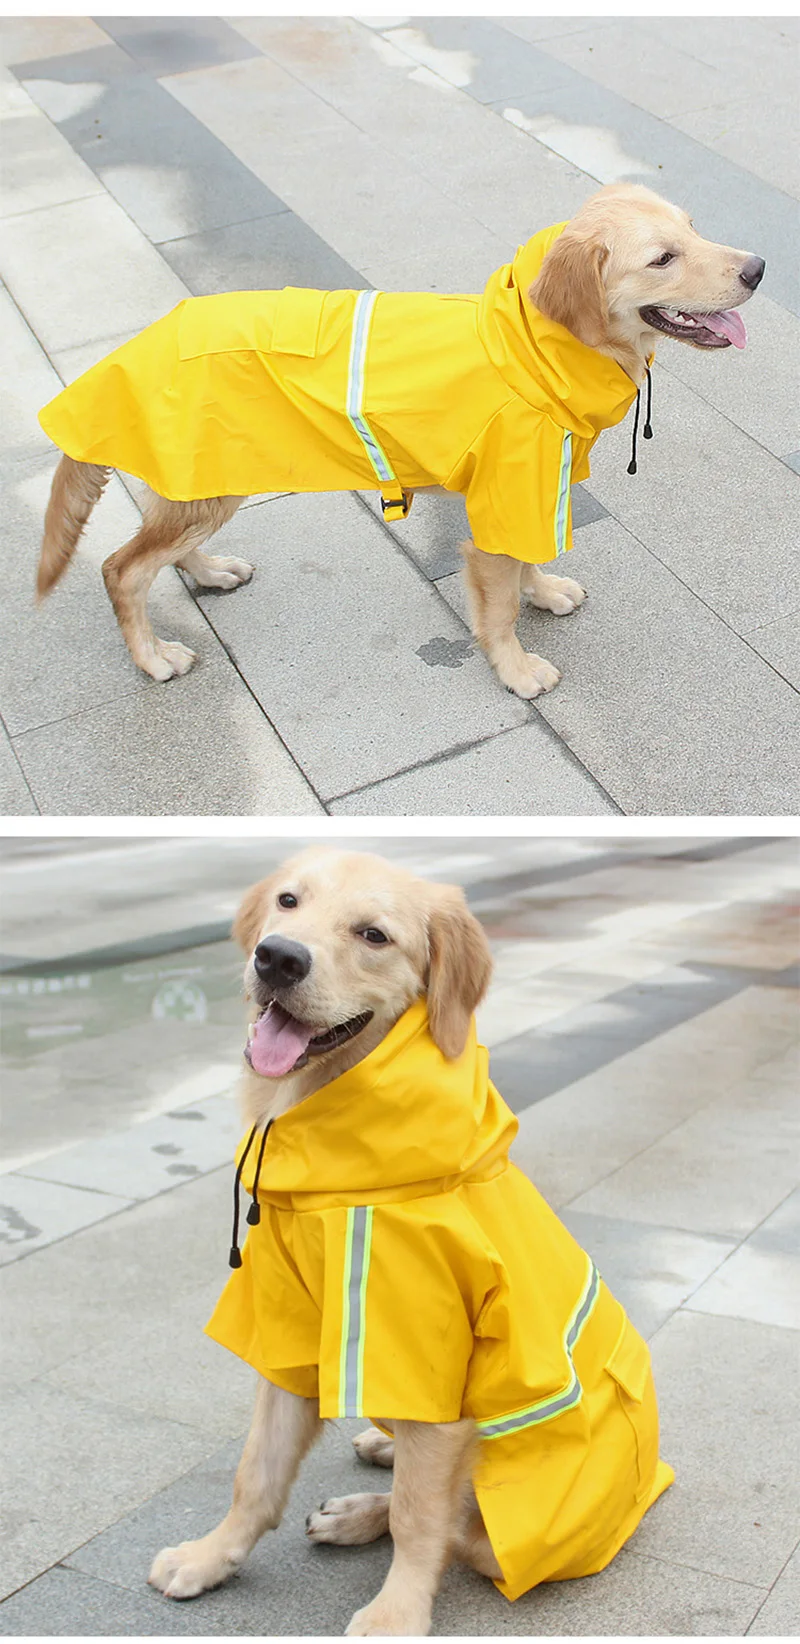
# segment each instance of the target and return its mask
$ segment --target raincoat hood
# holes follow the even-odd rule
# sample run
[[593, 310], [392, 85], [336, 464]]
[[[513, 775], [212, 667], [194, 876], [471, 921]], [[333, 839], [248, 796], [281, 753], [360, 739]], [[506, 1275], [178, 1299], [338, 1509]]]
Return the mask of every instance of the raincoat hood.
[[562, 222], [541, 231], [520, 247], [513, 261], [498, 269], [490, 278], [478, 305], [477, 331], [493, 364], [511, 389], [535, 409], [541, 411], [580, 438], [593, 441], [602, 430], [622, 421], [636, 396], [638, 386], [614, 360], [581, 342], [567, 328], [541, 314], [527, 294], [538, 276], [546, 255], [568, 224]]
[[[473, 1019], [463, 1054], [448, 1061], [431, 1037], [426, 1001], [419, 999], [404, 1013], [380, 1044], [353, 1068], [319, 1089], [280, 1117], [271, 1126], [258, 1175], [257, 1198], [263, 1202], [306, 1201], [311, 1194], [318, 1205], [400, 1200], [440, 1192], [503, 1166], [518, 1123], [488, 1079], [488, 1051], [478, 1043]], [[242, 1185], [252, 1193], [255, 1174], [255, 1149], [242, 1173]]]

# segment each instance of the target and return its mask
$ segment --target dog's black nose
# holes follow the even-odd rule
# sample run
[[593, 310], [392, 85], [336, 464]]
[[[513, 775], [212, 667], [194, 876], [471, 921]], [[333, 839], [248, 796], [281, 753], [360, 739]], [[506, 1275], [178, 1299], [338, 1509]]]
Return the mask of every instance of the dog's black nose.
[[752, 254], [746, 259], [740, 271], [739, 278], [750, 290], [755, 290], [760, 283], [765, 270], [765, 260]]
[[311, 967], [311, 953], [304, 945], [275, 934], [259, 943], [254, 952], [253, 963], [257, 975], [267, 986], [277, 989], [285, 989], [294, 986], [307, 976]]

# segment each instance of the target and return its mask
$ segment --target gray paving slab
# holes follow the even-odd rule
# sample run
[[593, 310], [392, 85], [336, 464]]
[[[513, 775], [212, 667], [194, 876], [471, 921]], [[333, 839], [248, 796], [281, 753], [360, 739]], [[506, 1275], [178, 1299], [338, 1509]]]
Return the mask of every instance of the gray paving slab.
[[[722, 65], [700, 62], [690, 51], [690, 32], [674, 31], [671, 39], [660, 38], [656, 48], [644, 20], [632, 17], [594, 27], [589, 26], [579, 32], [544, 39], [539, 47], [548, 55], [624, 99], [662, 119], [672, 120], [683, 111], [723, 103], [730, 94], [730, 76]], [[775, 43], [764, 36], [765, 49]]]
[[689, 1233], [674, 1227], [658, 1227], [620, 1217], [596, 1216], [567, 1207], [561, 1211], [561, 1218], [575, 1238], [592, 1257], [609, 1287], [625, 1308], [638, 1330], [649, 1339], [725, 1259], [734, 1247], [732, 1240]]
[[[489, 274], [515, 250], [514, 240], [484, 228], [465, 203], [452, 200], [405, 159], [359, 128], [266, 56], [197, 75], [179, 75], [165, 82], [173, 96], [198, 116], [211, 131], [371, 285], [391, 289], [481, 290]], [[325, 168], [319, 165], [320, 143], [325, 151]], [[360, 180], [357, 191], [351, 186], [354, 175]]]
[[[748, 95], [729, 96], [713, 107], [703, 107], [702, 102], [691, 110], [672, 117], [671, 123], [708, 148], [730, 160], [796, 199], [800, 196], [800, 166], [797, 160], [797, 100], [788, 97], [782, 101], [779, 91], [769, 88], [769, 118], [765, 119], [765, 90], [762, 84], [756, 92], [751, 87]], [[764, 77], [756, 63], [757, 82]]]
[[17, 1174], [29, 1181], [65, 1185], [100, 1194], [112, 1187], [128, 1200], [146, 1200], [199, 1175], [224, 1167], [232, 1159], [243, 1128], [235, 1097], [239, 1068], [231, 1065], [229, 1090], [192, 1103], [185, 1109], [163, 1113], [101, 1137], [93, 1137], [19, 1167]]
[[[223, 661], [197, 665], [188, 677], [144, 690], [22, 734], [14, 741], [21, 767], [40, 807], [51, 815], [217, 815], [314, 814], [321, 809], [318, 799], [236, 671]], [[187, 736], [187, 724], [196, 728]]]
[[0, 725], [0, 814], [15, 816], [39, 814], [32, 794], [14, 753], [13, 748], [4, 725]]
[[69, 1236], [79, 1230], [127, 1208], [131, 1201], [120, 1194], [101, 1190], [84, 1190], [59, 1183], [40, 1183], [12, 1171], [0, 1176], [0, 1264], [5, 1265], [46, 1245]]
[[127, 17], [97, 18], [97, 23], [141, 66], [156, 77], [206, 68], [256, 55], [256, 50], [224, 18], [208, 17]]
[[699, 392], [656, 369], [653, 379], [654, 438], [639, 459], [639, 474], [628, 476], [631, 425], [622, 425], [604, 435], [593, 452], [591, 489], [612, 514], [739, 634], [796, 611], [800, 603], [800, 577], [795, 546], [800, 488], [785, 464], [763, 450], [702, 398]]
[[[692, 56], [707, 66], [723, 70], [729, 86], [747, 90], [759, 84], [765, 96], [784, 98], [793, 94], [796, 87], [796, 56], [792, 43], [796, 36], [791, 19], [741, 18], [741, 26], [734, 30], [719, 31], [710, 17], [696, 16], [689, 20], [681, 42]], [[647, 20], [646, 29], [654, 45], [674, 44], [674, 35], [668, 19], [654, 17]]]
[[[2, 1334], [3, 1374], [6, 1381], [21, 1385], [64, 1367], [78, 1353], [101, 1355], [125, 1340], [134, 1320], [142, 1330], [160, 1331], [164, 1344], [173, 1342], [177, 1353], [179, 1333], [200, 1348], [201, 1332], [227, 1276], [233, 1173], [230, 1165], [220, 1171], [187, 1182], [174, 1191], [134, 1205], [125, 1214], [97, 1223], [14, 1264], [4, 1267], [0, 1279], [4, 1328]], [[213, 1363], [198, 1352], [199, 1373], [214, 1374], [217, 1383], [227, 1371], [225, 1398], [234, 1398], [233, 1376], [250, 1398], [248, 1374], [232, 1356], [216, 1346]], [[181, 1320], [181, 1333], [169, 1326], [177, 1306]], [[177, 1382], [169, 1396], [173, 1407], [180, 1390]], [[169, 1267], [169, 1284], [161, 1283], [166, 1259]], [[138, 1381], [139, 1369], [128, 1371]]]
[[493, 1054], [493, 1070], [508, 1105], [517, 1113], [583, 1078], [612, 1061], [741, 992], [747, 983], [734, 973], [686, 965], [665, 969], [610, 993], [598, 1003], [583, 1002], [546, 1023], [507, 1039]]
[[[538, 701], [538, 710], [625, 814], [794, 814], [797, 808], [798, 728], [795, 692], [676, 578], [635, 536], [611, 518], [586, 526], [564, 569], [590, 591], [589, 603], [569, 620], [527, 610], [517, 626], [523, 647], [544, 656], [562, 670], [562, 680], [553, 692]], [[466, 618], [466, 600], [460, 576], [441, 580], [437, 585], [456, 610]]]
[[[48, 458], [54, 455], [54, 448], [37, 421], [37, 410], [60, 390], [61, 383], [7, 289], [0, 290], [0, 333], [6, 366], [0, 384], [0, 409], [2, 413], [3, 436], [2, 466], [7, 484], [11, 468], [20, 463], [26, 467], [43, 454]], [[30, 559], [26, 551], [25, 563]]]
[[[2, 270], [6, 284], [43, 348], [49, 353], [140, 330], [181, 301], [187, 294], [181, 282], [116, 201], [106, 195], [49, 207], [6, 220], [3, 237]], [[53, 267], [59, 267], [59, 280], [53, 281]], [[97, 247], [103, 247], [103, 255], [98, 258]]]
[[516, 98], [525, 93], [540, 93], [548, 97], [570, 77], [570, 72], [544, 52], [512, 39], [489, 19], [480, 17], [457, 17], [435, 18], [424, 17], [396, 27], [388, 26], [382, 31], [387, 39], [420, 63], [483, 104], [490, 104], [500, 99]]
[[[123, 642], [99, 572], [99, 563], [134, 534], [141, 523], [139, 514], [118, 479], [112, 479], [91, 520], [79, 550], [63, 580], [40, 606], [34, 602], [34, 577], [54, 462], [51, 457], [15, 467], [5, 489], [5, 525], [10, 554], [6, 574], [7, 595], [0, 617], [4, 661], [1, 690], [5, 720], [11, 737], [134, 694], [152, 695], [159, 688], [136, 668]], [[161, 572], [152, 594], [152, 617], [157, 631], [165, 637], [179, 637], [196, 650], [205, 664], [222, 663], [225, 654], [175, 571]]]
[[800, 1331], [800, 1257], [779, 1251], [767, 1251], [746, 1241], [720, 1268], [716, 1273], [695, 1292], [687, 1306], [692, 1311], [750, 1320]]
[[795, 473], [800, 473], [800, 451], [796, 451], [784, 456], [783, 460]]
[[107, 1400], [71, 1396], [36, 1380], [20, 1391], [6, 1393], [3, 1466], [5, 1485], [15, 1509], [6, 1533], [0, 1575], [0, 1592], [4, 1596], [77, 1547], [108, 1522], [110, 1516], [123, 1514], [166, 1482], [189, 1469], [216, 1447], [216, 1436], [182, 1423], [130, 1413]]
[[749, 1240], [751, 1247], [772, 1252], [785, 1252], [800, 1257], [800, 1189], [795, 1189], [772, 1214], [755, 1229]]
[[0, 106], [3, 116], [3, 167], [0, 176], [0, 217], [15, 215], [56, 203], [83, 198], [103, 192], [103, 186], [46, 117], [40, 111], [24, 89], [12, 79], [1, 87]]
[[775, 621], [755, 628], [747, 633], [748, 642], [785, 680], [800, 690], [800, 609]]
[[[743, 312], [748, 335], [746, 352], [732, 360], [729, 351], [706, 354], [689, 346], [667, 341], [658, 350], [659, 374], [679, 379], [732, 423], [785, 462], [787, 453], [800, 442], [800, 414], [795, 387], [800, 348], [800, 320], [760, 291]], [[727, 428], [722, 424], [718, 443], [723, 449], [727, 441]], [[668, 402], [671, 394], [671, 384], [664, 382], [663, 399]], [[660, 404], [662, 395], [659, 389], [658, 432], [660, 437]], [[649, 471], [642, 467], [642, 477]]]
[[[572, 1203], [575, 1209], [615, 1216], [623, 1213], [648, 1222], [740, 1238], [745, 1237], [778, 1206], [795, 1185], [798, 1132], [795, 1092], [758, 1081], [724, 1093], [690, 1116], [592, 1188]], [[771, 1013], [779, 1031], [797, 1018], [791, 1001]], [[738, 995], [739, 1009], [745, 1019], [754, 996], [769, 990], [754, 989]]]
[[800, 1546], [788, 1561], [761, 1608], [748, 1629], [748, 1634], [759, 1636], [795, 1636], [797, 1627], [797, 1619], [800, 1612]]
[[32, 15], [19, 17], [6, 16], [0, 19], [0, 60], [3, 64], [16, 63], [95, 48], [109, 43], [107, 34], [91, 19], [86, 17], [41, 17]]
[[362, 289], [366, 283], [361, 275], [333, 250], [294, 212], [287, 210], [278, 214], [164, 242], [158, 247], [162, 255], [193, 295], [248, 289], [272, 289], [291, 284], [324, 289]]
[[[724, 1099], [740, 1080], [751, 1077], [770, 1052], [768, 1047], [778, 1021], [769, 989], [761, 989], [751, 1012], [743, 1011], [741, 993], [665, 1033], [656, 1040], [617, 1057], [596, 1072], [530, 1106], [520, 1114], [518, 1136], [513, 1149], [516, 1160], [555, 1207], [679, 1227], [702, 1234], [710, 1230], [702, 1215], [706, 1199], [703, 1177], [697, 1198], [686, 1192], [683, 1203], [693, 1212], [691, 1222], [665, 1213], [666, 1183], [661, 1186], [659, 1215], [650, 1214], [639, 1191], [628, 1201], [618, 1195], [613, 1202], [589, 1202], [590, 1191], [693, 1117], [717, 1099]], [[778, 1186], [771, 1200], [766, 1187], [743, 1232], [748, 1233], [784, 1196]], [[719, 1236], [735, 1236], [729, 1228], [714, 1226], [710, 1231]], [[634, 1168], [630, 1173], [635, 1185], [640, 1180]], [[536, 1078], [536, 1067], [530, 1069], [531, 1084]]]
[[646, 1518], [636, 1536], [635, 1553], [649, 1554], [734, 1580], [770, 1586], [777, 1579], [796, 1543], [799, 1503], [793, 1439], [798, 1415], [797, 1338], [778, 1328], [681, 1311], [665, 1325], [650, 1344], [661, 1417], [661, 1452], [675, 1468], [677, 1484], [663, 1497], [659, 1515]]
[[[114, 47], [35, 63], [35, 78], [30, 78], [26, 64], [15, 66], [15, 72], [40, 106], [135, 223], [155, 242], [285, 210], [284, 204], [164, 88]], [[93, 94], [76, 97], [70, 89], [89, 85]]]
[[394, 42], [359, 20], [249, 18], [236, 25], [311, 91], [412, 166], [448, 198], [468, 209], [476, 220], [516, 243], [550, 221], [558, 221], [576, 209], [588, 191], [585, 177], [573, 167], [530, 142], [516, 128], [459, 91], [438, 73], [420, 65]]
[[323, 799], [337, 795], [476, 738], [527, 721], [530, 709], [501, 688], [442, 600], [361, 505], [347, 494], [282, 498], [238, 516], [227, 537], [232, 549], [259, 564], [256, 578], [229, 603], [200, 596], [205, 612], [285, 743]]
[[617, 815], [617, 809], [599, 785], [546, 729], [536, 716], [530, 723], [409, 769], [382, 782], [367, 785], [329, 803], [332, 815], [557, 815]]
[[[163, 1613], [155, 1602], [156, 1595], [144, 1585], [140, 1593], [127, 1592], [113, 1582], [92, 1578], [58, 1564], [8, 1598], [0, 1605], [0, 1634], [20, 1637], [37, 1636], [142, 1636], [161, 1635], [164, 1630]], [[175, 1605], [170, 1631], [178, 1634], [193, 1633], [191, 1607]]]

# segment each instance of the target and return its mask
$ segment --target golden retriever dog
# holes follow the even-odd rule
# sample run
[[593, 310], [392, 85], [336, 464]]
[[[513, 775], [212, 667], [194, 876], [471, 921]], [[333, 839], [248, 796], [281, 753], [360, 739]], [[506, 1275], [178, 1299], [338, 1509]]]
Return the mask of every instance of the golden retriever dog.
[[[553, 688], [561, 675], [549, 661], [524, 651], [515, 633], [521, 594], [535, 607], [563, 616], [575, 611], [587, 595], [577, 582], [539, 569], [569, 547], [569, 479], [588, 477], [588, 451], [599, 429], [621, 419], [637, 392], [658, 342], [665, 336], [703, 350], [744, 345], [746, 333], [735, 311], [751, 297], [765, 270], [761, 257], [700, 238], [686, 212], [641, 186], [620, 184], [603, 188], [581, 208], [549, 250], [522, 298], [518, 321], [522, 350], [543, 320], [564, 329], [570, 338], [619, 367], [614, 402], [593, 407], [591, 361], [580, 355], [580, 368], [589, 396], [566, 408], [557, 366], [548, 370], [543, 415], [541, 375], [531, 393], [525, 388], [526, 360], [507, 395], [523, 413], [521, 422], [509, 421], [496, 464], [492, 445], [474, 430], [483, 514], [478, 508], [474, 463], [462, 459], [453, 469], [424, 460], [424, 450], [403, 458], [398, 432], [415, 415], [433, 431], [441, 418], [456, 419], [454, 441], [467, 388], [443, 392], [441, 381], [431, 372], [427, 405], [419, 391], [408, 406], [393, 389], [395, 460], [405, 500], [415, 488], [465, 493], [475, 540], [463, 544], [473, 632], [505, 687], [527, 700]], [[172, 501], [152, 493], [139, 532], [103, 564], [106, 586], [131, 656], [141, 669], [160, 682], [189, 670], [195, 657], [184, 645], [155, 637], [147, 613], [148, 591], [159, 569], [172, 563], [189, 572], [201, 587], [228, 590], [250, 580], [254, 567], [240, 559], [207, 556], [202, 544], [237, 512], [242, 495], [196, 496]], [[91, 440], [86, 445], [71, 424], [72, 455], [64, 455], [56, 472], [46, 518], [37, 585], [39, 597], [48, 593], [64, 570], [114, 465], [124, 466], [114, 446]], [[270, 473], [270, 449], [265, 450], [262, 489], [326, 489], [314, 480], [293, 486], [291, 453], [283, 480]], [[356, 421], [343, 401], [338, 441], [351, 440]], [[514, 428], [525, 426], [527, 446], [515, 450]], [[310, 398], [292, 394], [291, 415]], [[123, 395], [123, 424], [134, 415]], [[546, 461], [538, 455], [540, 440], [549, 441]], [[75, 460], [89, 449], [103, 460]], [[315, 345], [303, 343], [296, 352], [313, 355]], [[110, 393], [118, 394], [119, 366]], [[237, 438], [227, 433], [229, 451]]]
[[[244, 984], [251, 1003], [251, 1027], [266, 1009], [285, 1009], [315, 1029], [296, 1065], [281, 1077], [267, 1078], [247, 1068], [241, 1085], [245, 1123], [265, 1126], [374, 1051], [413, 1000], [425, 993], [432, 1035], [447, 1056], [460, 1054], [471, 1015], [488, 985], [492, 965], [487, 940], [457, 887], [426, 883], [378, 857], [311, 848], [247, 893], [234, 923], [234, 935], [248, 955]], [[352, 1619], [349, 1634], [425, 1634], [442, 1570], [456, 1556], [490, 1577], [499, 1573], [468, 1482], [476, 1435], [471, 1421], [437, 1425], [394, 1422], [394, 1440], [372, 1427], [353, 1442], [361, 1460], [394, 1469], [392, 1492], [333, 1499], [308, 1516], [306, 1533], [313, 1542], [364, 1544], [390, 1531], [394, 1544], [394, 1562], [379, 1597]], [[322, 1431], [317, 1400], [301, 1398], [263, 1379], [258, 1388], [252, 1425], [236, 1475], [231, 1511], [207, 1537], [159, 1552], [148, 1579], [171, 1598], [190, 1598], [223, 1582], [240, 1568], [261, 1535], [279, 1524], [302, 1459]]]
[[[149, 1582], [171, 1599], [190, 1599], [234, 1575], [262, 1535], [280, 1523], [296, 1473], [327, 1418], [355, 1415], [374, 1423], [353, 1441], [360, 1460], [395, 1470], [391, 1490], [328, 1499], [305, 1520], [311, 1542], [363, 1544], [390, 1533], [394, 1556], [380, 1593], [352, 1616], [348, 1635], [425, 1635], [442, 1573], [456, 1559], [493, 1580], [512, 1602], [542, 1581], [592, 1574], [606, 1567], [674, 1476], [658, 1455], [658, 1417], [648, 1349], [580, 1246], [507, 1154], [517, 1123], [488, 1078], [488, 1055], [476, 1040], [473, 1014], [491, 978], [490, 948], [459, 887], [427, 883], [376, 857], [310, 848], [248, 891], [233, 929], [248, 957], [243, 980], [251, 1005], [242, 1101], [249, 1135], [240, 1152], [234, 1186], [233, 1272], [207, 1328], [209, 1334], [260, 1374], [253, 1420], [236, 1476], [231, 1511], [209, 1535], [159, 1552]], [[244, 1251], [238, 1244], [240, 1186], [252, 1195]]]

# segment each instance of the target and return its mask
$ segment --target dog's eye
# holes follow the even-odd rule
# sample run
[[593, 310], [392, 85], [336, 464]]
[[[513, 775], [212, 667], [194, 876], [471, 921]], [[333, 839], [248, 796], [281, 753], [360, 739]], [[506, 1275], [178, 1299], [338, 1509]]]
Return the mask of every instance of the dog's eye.
[[363, 939], [371, 945], [384, 945], [388, 944], [389, 940], [385, 933], [376, 927], [367, 927], [359, 932]]
[[278, 905], [283, 908], [288, 909], [296, 908], [298, 905], [298, 899], [291, 893], [280, 893], [277, 898]]
[[649, 266], [656, 267], [666, 267], [670, 262], [674, 260], [675, 254], [669, 251], [665, 251], [658, 258], [653, 260]]

